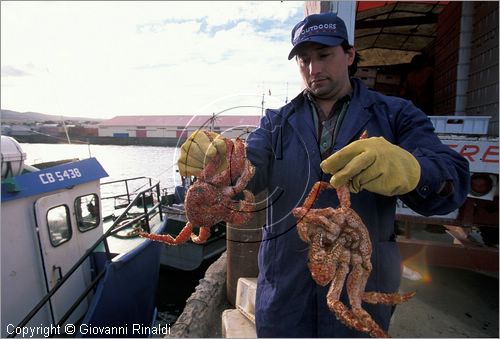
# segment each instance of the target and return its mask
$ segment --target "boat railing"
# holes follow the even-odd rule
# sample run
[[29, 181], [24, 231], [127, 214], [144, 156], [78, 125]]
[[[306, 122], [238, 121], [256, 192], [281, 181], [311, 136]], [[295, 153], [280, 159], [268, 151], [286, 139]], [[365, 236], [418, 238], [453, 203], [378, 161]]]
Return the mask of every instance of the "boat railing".
[[[154, 203], [155, 199], [150, 199], [153, 206], [151, 209], [157, 210], [160, 214], [160, 220], [164, 220], [161, 211], [161, 197], [159, 180], [143, 176], [118, 180], [101, 183], [101, 187], [114, 184], [123, 184], [127, 193], [106, 196], [101, 198], [102, 201], [119, 198], [126, 197], [127, 204], [113, 205], [116, 210], [125, 206], [125, 210], [121, 211], [119, 217], [115, 219], [111, 229], [126, 219], [131, 209], [137, 206], [142, 206], [144, 211], [134, 218], [119, 226], [112, 234], [114, 235], [123, 229], [128, 227], [141, 219], [140, 217], [144, 215], [145, 229], [146, 232], [150, 232], [148, 205], [147, 200], [155, 194], [157, 195], [156, 204]], [[146, 180], [147, 184], [144, 184], [134, 191], [132, 193], [131, 191], [129, 183], [133, 181], [138, 181], [140, 180]], [[143, 188], [146, 185], [147, 187]]]
[[[149, 177], [142, 176], [140, 177], [128, 178], [115, 180], [101, 183], [101, 188], [110, 185], [110, 186], [116, 184], [122, 185], [125, 189], [125, 193], [115, 194], [108, 196], [100, 198], [103, 200], [114, 199], [114, 208], [117, 209], [125, 207], [129, 205], [140, 189], [147, 185], [152, 186], [153, 182], [157, 180]], [[136, 182], [138, 181], [146, 181], [146, 183], [142, 185], [137, 189], [133, 191], [130, 182]], [[117, 205], [116, 201], [125, 201]], [[160, 194], [161, 193], [157, 192], [159, 198]]]
[[[87, 249], [85, 253], [58, 281], [15, 328], [24, 328], [28, 323], [44, 306], [51, 298], [64, 284], [83, 264], [102, 243], [104, 247], [107, 259], [112, 260], [113, 256], [110, 251], [107, 239], [119, 232], [129, 227], [136, 222], [144, 220], [145, 231], [150, 233], [150, 226], [149, 221], [152, 216], [159, 214], [160, 221], [163, 221], [160, 198], [160, 184], [158, 180], [146, 177], [140, 177], [136, 178], [119, 180], [102, 184], [109, 184], [122, 181], [127, 181], [141, 179], [149, 179], [149, 186], [135, 192], [135, 197], [130, 202], [123, 212], [115, 219], [110, 227], [99, 238], [92, 246]], [[80, 304], [96, 286], [106, 271], [102, 269], [94, 278], [89, 285], [78, 297], [68, 310], [61, 318], [55, 326], [62, 326]], [[136, 206], [140, 199], [142, 199], [144, 208], [144, 212], [122, 223], [131, 209]], [[147, 193], [152, 194], [157, 194], [156, 202], [149, 208], [145, 202]], [[14, 331], [7, 337], [12, 338], [23, 331]]]

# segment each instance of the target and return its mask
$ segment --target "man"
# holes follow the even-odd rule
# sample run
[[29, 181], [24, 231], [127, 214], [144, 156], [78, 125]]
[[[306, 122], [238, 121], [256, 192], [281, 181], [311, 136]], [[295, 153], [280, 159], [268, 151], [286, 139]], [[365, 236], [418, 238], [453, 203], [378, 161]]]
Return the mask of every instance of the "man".
[[[349, 76], [349, 68], [355, 67], [355, 49], [349, 45], [345, 23], [333, 13], [309, 15], [292, 29], [292, 49], [288, 59], [295, 58], [306, 89], [285, 106], [277, 110], [267, 110], [259, 126], [247, 139], [247, 157], [256, 168], [256, 174], [247, 188], [257, 192], [267, 189], [269, 195], [266, 224], [263, 228], [263, 239], [258, 256], [259, 270], [256, 301], [256, 324], [258, 337], [340, 337], [365, 336], [344, 326], [326, 306], [327, 287], [318, 286], [312, 279], [307, 266], [307, 246], [299, 237], [295, 228], [296, 221], [291, 212], [294, 207], [300, 206], [316, 181], [330, 181], [335, 188], [348, 183], [351, 193], [352, 207], [361, 217], [368, 228], [373, 246], [372, 262], [373, 268], [365, 290], [393, 293], [398, 291], [401, 274], [400, 254], [394, 235], [395, 202], [398, 196], [411, 208], [424, 215], [448, 213], [462, 204], [468, 192], [469, 176], [467, 161], [441, 142], [433, 132], [433, 127], [426, 115], [407, 100], [395, 97], [388, 97], [367, 89], [362, 82]], [[178, 165], [182, 175], [196, 175], [216, 152], [225, 153], [225, 144], [213, 133], [211, 140], [203, 133], [194, 133], [182, 147]], [[364, 307], [384, 330], [388, 329], [392, 306], [364, 304]], [[324, 190], [313, 207], [339, 206], [335, 190]], [[370, 138], [358, 140], [361, 133], [366, 130]], [[341, 299], [348, 306], [348, 301], [344, 287]]]

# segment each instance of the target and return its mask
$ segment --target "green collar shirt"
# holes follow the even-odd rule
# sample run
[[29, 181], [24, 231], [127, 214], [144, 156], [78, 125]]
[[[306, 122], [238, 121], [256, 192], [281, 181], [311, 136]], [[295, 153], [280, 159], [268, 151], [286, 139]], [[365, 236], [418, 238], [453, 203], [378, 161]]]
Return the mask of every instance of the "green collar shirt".
[[332, 108], [326, 119], [321, 119], [323, 115], [320, 108], [316, 103], [314, 97], [306, 90], [304, 93], [310, 105], [317, 134], [317, 139], [321, 154], [323, 160], [332, 154], [332, 148], [334, 144], [343, 119], [348, 109], [351, 99], [351, 94], [346, 95], [337, 101]]

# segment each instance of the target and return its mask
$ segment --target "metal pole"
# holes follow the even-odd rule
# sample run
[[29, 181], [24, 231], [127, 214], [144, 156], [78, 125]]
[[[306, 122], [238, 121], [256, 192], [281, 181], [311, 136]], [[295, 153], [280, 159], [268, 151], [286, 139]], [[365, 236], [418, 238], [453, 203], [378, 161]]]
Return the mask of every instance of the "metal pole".
[[264, 94], [265, 96], [264, 91], [262, 95], [261, 110], [261, 117], [263, 117], [264, 111]]

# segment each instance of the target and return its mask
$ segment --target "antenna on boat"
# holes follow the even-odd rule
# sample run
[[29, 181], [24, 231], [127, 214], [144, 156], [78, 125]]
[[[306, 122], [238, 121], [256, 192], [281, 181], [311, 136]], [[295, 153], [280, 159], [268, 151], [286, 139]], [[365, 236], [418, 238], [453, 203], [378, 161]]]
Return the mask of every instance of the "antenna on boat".
[[72, 144], [71, 143], [69, 136], [64, 120], [63, 116], [61, 114], [61, 118], [63, 126], [66, 136], [68, 143], [68, 144]]
[[90, 158], [92, 157], [90, 145], [89, 139], [87, 139], [87, 143], [89, 155], [89, 159]]

